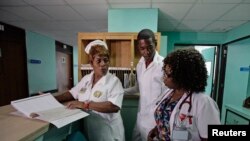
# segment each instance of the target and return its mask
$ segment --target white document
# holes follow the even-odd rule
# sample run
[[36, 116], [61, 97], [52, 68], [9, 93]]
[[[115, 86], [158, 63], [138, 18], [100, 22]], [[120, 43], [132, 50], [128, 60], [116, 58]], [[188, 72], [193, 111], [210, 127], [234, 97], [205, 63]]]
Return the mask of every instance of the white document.
[[24, 114], [26, 116], [30, 118], [30, 114], [33, 113], [38, 114], [39, 116], [35, 118], [49, 122], [53, 124], [58, 128], [60, 128], [72, 122], [88, 116], [89, 114], [79, 109], [68, 109], [63, 105], [56, 100], [51, 94], [42, 94], [44, 95], [40, 95], [32, 97], [22, 99], [13, 101], [11, 101], [11, 105], [20, 112]]

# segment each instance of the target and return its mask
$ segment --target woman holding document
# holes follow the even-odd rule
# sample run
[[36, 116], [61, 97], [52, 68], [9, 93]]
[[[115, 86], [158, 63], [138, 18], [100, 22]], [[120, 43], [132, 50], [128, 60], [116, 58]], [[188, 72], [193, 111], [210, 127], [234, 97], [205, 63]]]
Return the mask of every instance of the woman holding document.
[[[120, 81], [117, 77], [113, 75], [108, 72], [109, 64], [109, 55], [108, 48], [105, 42], [98, 40], [94, 40], [96, 41], [91, 42], [86, 46], [85, 51], [89, 56], [90, 65], [92, 66], [93, 70], [91, 73], [83, 77], [81, 81], [74, 87], [70, 90], [62, 94], [55, 97], [59, 102], [62, 102], [70, 101], [67, 105], [68, 108], [79, 108], [88, 111], [90, 115], [84, 119], [84, 126], [87, 127], [87, 131], [86, 131], [89, 141], [100, 141], [98, 140], [107, 141], [113, 141], [115, 140], [124, 141], [125, 139], [123, 122], [119, 111], [121, 107], [124, 93], [122, 85]], [[71, 102], [70, 100], [75, 100]]]

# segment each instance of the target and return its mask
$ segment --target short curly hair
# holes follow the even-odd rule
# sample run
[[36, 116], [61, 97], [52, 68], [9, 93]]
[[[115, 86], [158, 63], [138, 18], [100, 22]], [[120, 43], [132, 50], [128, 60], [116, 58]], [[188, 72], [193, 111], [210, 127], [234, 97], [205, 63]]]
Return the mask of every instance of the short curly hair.
[[109, 60], [110, 56], [109, 52], [104, 46], [100, 45], [95, 45], [93, 46], [92, 46], [89, 52], [89, 60], [91, 63], [94, 59], [94, 56], [98, 54], [100, 56], [104, 56], [108, 57]]
[[178, 88], [182, 88], [185, 90], [192, 92], [204, 92], [207, 84], [207, 79], [208, 77], [204, 59], [202, 55], [196, 50], [193, 48], [183, 48], [175, 51], [171, 53], [163, 60], [164, 63], [163, 68], [163, 72], [166, 67], [166, 65], [168, 65], [172, 71], [171, 75], [173, 82], [177, 87]]

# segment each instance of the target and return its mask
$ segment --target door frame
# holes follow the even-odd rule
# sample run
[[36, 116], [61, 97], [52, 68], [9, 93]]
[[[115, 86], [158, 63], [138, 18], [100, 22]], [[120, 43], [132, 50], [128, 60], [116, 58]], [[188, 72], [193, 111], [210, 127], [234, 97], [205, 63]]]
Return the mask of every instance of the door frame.
[[[9, 47], [8, 45], [16, 43], [21, 48], [18, 48], [22, 51], [17, 53], [19, 56], [18, 60], [11, 60], [12, 64], [10, 65], [16, 64], [18, 64], [14, 66], [20, 69], [16, 71], [11, 68], [11, 70], [7, 69], [4, 70], [4, 66], [0, 66], [3, 67], [0, 69], [3, 69], [1, 73], [7, 73], [2, 75], [6, 77], [2, 79], [7, 79], [11, 81], [9, 84], [13, 84], [18, 81], [18, 83], [16, 83], [16, 87], [11, 87], [12, 93], [6, 92], [5, 88], [6, 89], [10, 89], [9, 88], [7, 81], [4, 85], [1, 86], [3, 87], [1, 94], [3, 92], [6, 99], [1, 99], [5, 101], [0, 101], [0, 106], [2, 106], [8, 104], [13, 100], [29, 97], [29, 91], [28, 93], [29, 88], [28, 83], [27, 59], [26, 42], [25, 38], [26, 36], [25, 30], [2, 22], [0, 22], [0, 25], [4, 26], [4, 30], [0, 30], [0, 40], [1, 44], [8, 44], [6, 45], [8, 46], [1, 46], [1, 60], [3, 64], [5, 58], [5, 56], [4, 58], [6, 52], [5, 52], [3, 48], [5, 48], [12, 49], [7, 52], [13, 56], [12, 52], [16, 52], [15, 47], [18, 47], [16, 46], [12, 47], [14, 46]], [[6, 66], [11, 64], [7, 62]], [[16, 77], [12, 80], [13, 76], [15, 76]], [[19, 70], [22, 70], [22, 72], [20, 71]]]
[[220, 53], [221, 59], [219, 63], [220, 63], [220, 68], [221, 66], [219, 74], [218, 87], [218, 98], [217, 100], [218, 106], [221, 112], [223, 104], [224, 87], [226, 71], [227, 57], [228, 45], [233, 43], [247, 39], [249, 39], [250, 37], [250, 35], [240, 38], [237, 39], [226, 43], [222, 44], [221, 52]]
[[[59, 52], [66, 54], [69, 54], [71, 59], [71, 63], [72, 65], [70, 66], [71, 74], [70, 74], [72, 77], [73, 78], [69, 80], [70, 85], [73, 87], [74, 85], [74, 81], [73, 66], [73, 47], [69, 45], [62, 43], [58, 41], [56, 41], [55, 44], [56, 53]], [[56, 60], [57, 63], [58, 60]], [[57, 87], [58, 91], [59, 91], [59, 90]], [[57, 57], [55, 58], [57, 59]]]

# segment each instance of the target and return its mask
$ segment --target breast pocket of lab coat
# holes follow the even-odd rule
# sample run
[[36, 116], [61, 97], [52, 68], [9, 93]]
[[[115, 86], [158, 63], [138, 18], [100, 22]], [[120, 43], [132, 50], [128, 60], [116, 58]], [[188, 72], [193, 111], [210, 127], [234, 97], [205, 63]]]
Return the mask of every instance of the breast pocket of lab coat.
[[[182, 121], [182, 124], [187, 128], [191, 130], [195, 130], [194, 129], [196, 126], [196, 115], [195, 115], [191, 112], [192, 113], [184, 112], [180, 112], [180, 114], [178, 116], [179, 120], [178, 118], [178, 121]], [[184, 105], [182, 109], [185, 108], [187, 108], [186, 106], [184, 107]]]
[[108, 100], [107, 95], [107, 91], [104, 89], [98, 89], [100, 90], [95, 90], [97, 91], [92, 92], [92, 96], [91, 96], [93, 101], [98, 102], [103, 102]]

